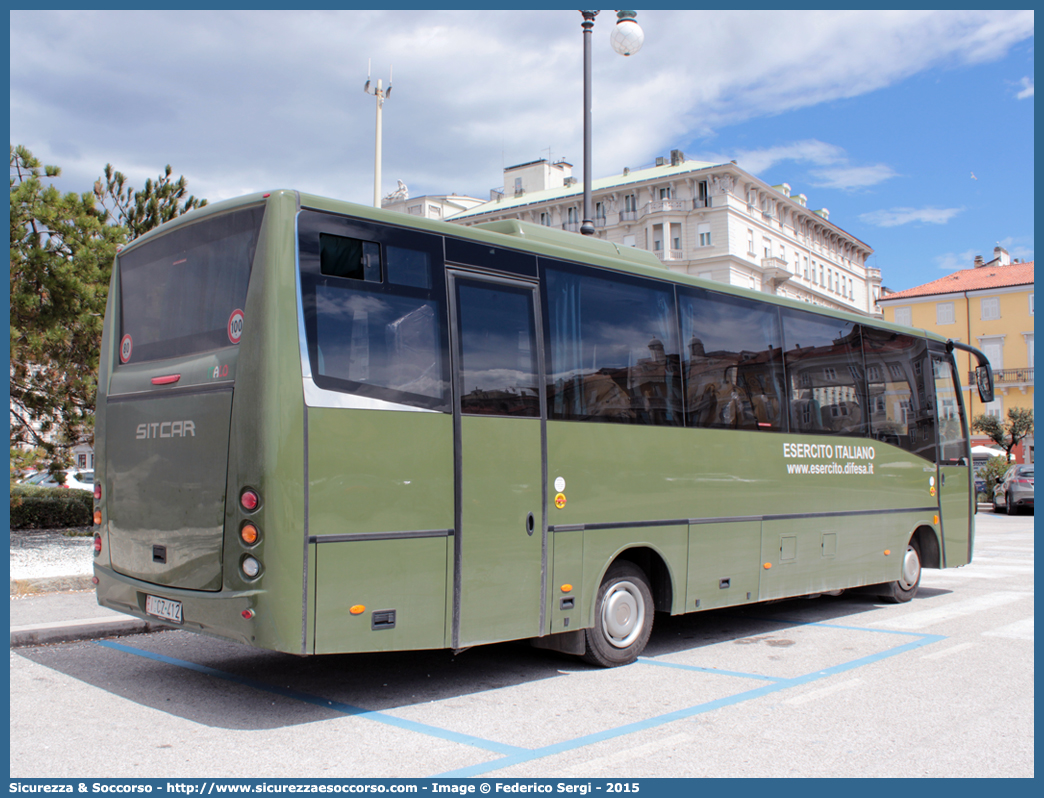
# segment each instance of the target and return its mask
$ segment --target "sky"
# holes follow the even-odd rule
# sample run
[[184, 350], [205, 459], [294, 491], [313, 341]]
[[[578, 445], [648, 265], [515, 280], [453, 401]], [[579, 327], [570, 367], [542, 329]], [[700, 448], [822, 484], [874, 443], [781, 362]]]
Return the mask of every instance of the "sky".
[[[488, 199], [490, 190], [503, 185], [503, 167], [543, 158], [566, 159], [582, 179], [582, 20], [578, 11], [10, 11], [10, 143], [25, 145], [44, 163], [62, 167], [56, 185], [63, 191], [88, 192], [109, 162], [139, 188], [169, 165], [188, 180], [190, 193], [214, 201], [256, 191], [290, 188], [370, 205], [373, 201], [376, 99], [362, 90], [368, 77], [394, 86], [383, 107], [382, 196], [405, 182], [411, 196], [454, 193]], [[622, 58], [609, 47], [615, 13], [602, 10], [593, 30], [593, 178], [650, 165], [676, 148], [692, 159], [737, 164], [770, 185], [786, 182], [815, 209], [829, 208], [830, 221], [876, 250], [868, 265], [881, 269], [884, 286], [900, 291], [970, 266], [976, 254], [990, 260], [999, 244], [1014, 258], [1034, 259], [1033, 192], [1034, 15], [1032, 11], [637, 11], [646, 38], [640, 53]]]

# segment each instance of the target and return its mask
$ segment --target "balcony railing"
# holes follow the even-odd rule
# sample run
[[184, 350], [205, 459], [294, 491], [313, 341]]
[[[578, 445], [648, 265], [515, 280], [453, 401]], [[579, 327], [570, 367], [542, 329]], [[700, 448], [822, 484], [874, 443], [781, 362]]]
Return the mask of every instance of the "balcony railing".
[[[1003, 387], [1032, 386], [1034, 383], [1034, 367], [1007, 369], [997, 370], [993, 372], [995, 387]], [[969, 372], [967, 385], [975, 385], [975, 376], [974, 372]]]
[[641, 216], [671, 211], [686, 211], [690, 209], [690, 205], [688, 201], [672, 200], [661, 200], [648, 203], [641, 209]]
[[620, 212], [620, 223], [628, 222], [632, 222], [637, 220], [638, 214], [638, 210], [626, 210]]
[[698, 198], [693, 200], [693, 208], [696, 209], [708, 208], [712, 207], [712, 197], [705, 198]]

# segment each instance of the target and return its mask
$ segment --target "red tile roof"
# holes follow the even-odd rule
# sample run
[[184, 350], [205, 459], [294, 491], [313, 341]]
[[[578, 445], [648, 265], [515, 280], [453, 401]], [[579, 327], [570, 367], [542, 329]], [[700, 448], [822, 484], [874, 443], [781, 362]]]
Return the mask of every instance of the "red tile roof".
[[926, 284], [882, 297], [883, 301], [933, 295], [982, 290], [1034, 284], [1034, 262], [1023, 263], [1015, 263], [1005, 266], [994, 265], [962, 270]]

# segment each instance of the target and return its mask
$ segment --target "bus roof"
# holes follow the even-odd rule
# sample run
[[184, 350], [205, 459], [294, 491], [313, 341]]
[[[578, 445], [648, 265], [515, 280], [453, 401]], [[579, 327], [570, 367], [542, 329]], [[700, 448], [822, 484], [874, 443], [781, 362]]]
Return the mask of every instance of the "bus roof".
[[[411, 216], [405, 214], [287, 189], [259, 192], [206, 205], [164, 224], [133, 242], [130, 247], [182, 224], [190, 224], [210, 215], [265, 201], [277, 195], [292, 195], [298, 207], [346, 215], [395, 226], [406, 227], [569, 261], [580, 262], [605, 268], [708, 289], [727, 294], [752, 298], [768, 303], [822, 314], [859, 323], [872, 323], [875, 327], [909, 333], [914, 329], [877, 318], [802, 302], [797, 300], [718, 282], [672, 270], [649, 251], [617, 245], [611, 242], [516, 220], [502, 220], [469, 226]], [[947, 339], [930, 331], [917, 329], [916, 334], [939, 341]]]

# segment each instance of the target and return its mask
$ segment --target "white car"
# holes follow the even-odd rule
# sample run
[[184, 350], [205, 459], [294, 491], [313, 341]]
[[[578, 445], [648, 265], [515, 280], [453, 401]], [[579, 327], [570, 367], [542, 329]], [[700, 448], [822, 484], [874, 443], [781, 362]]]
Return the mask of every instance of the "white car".
[[93, 470], [81, 471], [74, 471], [70, 470], [66, 472], [64, 484], [60, 485], [49, 473], [42, 479], [35, 483], [44, 487], [62, 487], [83, 490], [93, 492], [94, 488], [94, 474]]

